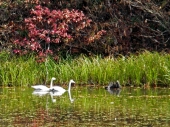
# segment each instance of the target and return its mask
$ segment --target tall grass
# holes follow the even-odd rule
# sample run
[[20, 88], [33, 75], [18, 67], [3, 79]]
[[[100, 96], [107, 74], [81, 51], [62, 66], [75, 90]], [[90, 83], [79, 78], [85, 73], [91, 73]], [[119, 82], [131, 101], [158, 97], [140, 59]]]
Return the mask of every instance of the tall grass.
[[0, 84], [4, 86], [14, 86], [12, 85], [19, 86], [27, 86], [31, 84], [34, 84], [38, 82], [40, 83], [40, 82], [45, 75], [44, 74], [44, 67], [40, 64], [36, 63], [35, 59], [33, 56], [33, 55], [25, 57], [20, 57], [14, 56], [12, 57], [8, 54], [2, 53], [0, 56]]
[[111, 81], [119, 80], [123, 84], [127, 84], [127, 83], [135, 85], [148, 84], [170, 84], [170, 54], [161, 54], [156, 52], [152, 53], [147, 51], [137, 55], [132, 55], [128, 57], [121, 56], [118, 58], [111, 57], [107, 58], [102, 58], [98, 56], [96, 57], [88, 57], [82, 56], [77, 58], [71, 59], [60, 59], [58, 63], [49, 58], [46, 63], [37, 63], [34, 56], [32, 55], [25, 57], [22, 56], [18, 57], [14, 56], [12, 57], [6, 53], [0, 53], [0, 85], [7, 86], [7, 85], [18, 86], [27, 86], [35, 84], [46, 83], [46, 78], [48, 84], [52, 76], [57, 78], [56, 82], [63, 84], [63, 83], [67, 83], [70, 79], [74, 79], [77, 84], [86, 84], [90, 82], [97, 84], [106, 84]]

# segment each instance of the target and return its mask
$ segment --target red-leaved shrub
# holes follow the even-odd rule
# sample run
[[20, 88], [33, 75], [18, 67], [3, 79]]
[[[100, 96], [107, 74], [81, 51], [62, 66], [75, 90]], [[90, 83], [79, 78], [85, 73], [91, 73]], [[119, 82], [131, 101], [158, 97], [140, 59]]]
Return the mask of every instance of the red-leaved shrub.
[[[25, 18], [25, 30], [27, 34], [25, 37], [18, 37], [14, 42], [16, 48], [13, 52], [19, 54], [27, 53], [31, 51], [32, 53], [32, 51], [37, 53], [39, 57], [43, 58], [48, 54], [53, 54], [53, 50], [50, 47], [51, 44], [55, 44], [59, 46], [59, 43], [70, 43], [77, 37], [75, 36], [74, 35], [75, 31], [78, 32], [86, 27], [90, 26], [91, 20], [87, 17], [86, 17], [82, 11], [72, 9], [72, 10], [65, 9], [63, 10], [50, 10], [49, 8], [38, 5], [39, 6], [35, 6], [35, 8], [31, 10], [31, 17], [27, 18]], [[105, 32], [106, 31], [102, 30], [92, 37], [89, 37], [87, 40], [89, 43], [94, 41], [95, 39], [99, 39]], [[40, 59], [40, 61], [44, 60], [45, 59]]]

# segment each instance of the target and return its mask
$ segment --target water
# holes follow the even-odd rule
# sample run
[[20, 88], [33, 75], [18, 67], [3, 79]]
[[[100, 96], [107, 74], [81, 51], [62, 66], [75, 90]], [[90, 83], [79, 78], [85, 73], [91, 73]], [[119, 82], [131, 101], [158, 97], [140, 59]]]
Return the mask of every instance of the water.
[[117, 95], [117, 91], [111, 94], [101, 87], [74, 87], [71, 92], [71, 96], [75, 99], [73, 103], [70, 101], [68, 91], [61, 96], [56, 96], [51, 93], [47, 93], [43, 95], [36, 95], [32, 94], [34, 89], [28, 88], [0, 88], [0, 126], [5, 127], [9, 126], [11, 127], [15, 126], [20, 127], [37, 127], [68, 126], [72, 127], [73, 126], [77, 127], [84, 126], [82, 127], [91, 126], [97, 126], [101, 127], [106, 126], [134, 126], [161, 127], [159, 126], [170, 127], [170, 89], [166, 88], [145, 89], [137, 88], [123, 88]]

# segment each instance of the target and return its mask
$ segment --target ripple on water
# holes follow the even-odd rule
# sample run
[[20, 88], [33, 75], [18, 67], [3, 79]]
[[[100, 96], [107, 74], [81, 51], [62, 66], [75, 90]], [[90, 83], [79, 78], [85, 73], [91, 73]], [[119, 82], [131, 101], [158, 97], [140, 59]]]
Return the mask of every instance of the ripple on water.
[[50, 96], [48, 95], [40, 97], [32, 95], [32, 90], [28, 89], [29, 90], [25, 89], [24, 92], [21, 90], [7, 90], [7, 88], [1, 91], [0, 96], [0, 125], [9, 126], [56, 126], [54, 125], [63, 126], [151, 126], [170, 126], [170, 106], [169, 96], [170, 91], [166, 89], [148, 91], [148, 90], [137, 89], [133, 89], [129, 90], [125, 88], [122, 90], [119, 97], [108, 93], [103, 89], [98, 88], [88, 93], [86, 88], [78, 88], [72, 89], [72, 95], [75, 99], [74, 103], [70, 103], [67, 93], [60, 97], [55, 97], [56, 101], [55, 103], [52, 102]]

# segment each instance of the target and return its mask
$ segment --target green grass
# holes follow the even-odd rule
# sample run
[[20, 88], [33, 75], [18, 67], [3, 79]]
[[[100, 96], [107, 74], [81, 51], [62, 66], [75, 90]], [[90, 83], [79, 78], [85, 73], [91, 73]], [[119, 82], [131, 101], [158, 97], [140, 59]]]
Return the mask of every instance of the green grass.
[[[141, 85], [145, 83], [150, 85], [155, 84], [170, 84], [170, 55], [162, 53], [162, 54], [156, 52], [152, 53], [146, 51], [138, 55], [132, 55], [128, 57], [121, 56], [118, 58], [111, 57], [107, 58], [102, 58], [98, 56], [96, 57], [88, 57], [82, 56], [77, 58], [71, 59], [72, 58], [64, 59], [60, 59], [58, 63], [49, 58], [48, 57], [47, 63], [37, 63], [33, 55], [27, 56], [11, 56], [5, 52], [0, 53], [0, 86], [7, 86], [9, 85], [14, 86], [29, 86], [35, 84], [46, 83], [50, 82], [51, 77], [55, 77], [57, 78], [56, 82], [61, 83], [67, 83], [70, 79], [74, 79], [77, 84], [87, 84], [92, 81], [94, 84], [101, 85], [106, 84], [111, 81], [119, 80], [121, 84]], [[48, 75], [46, 71], [46, 70], [48, 70]]]

